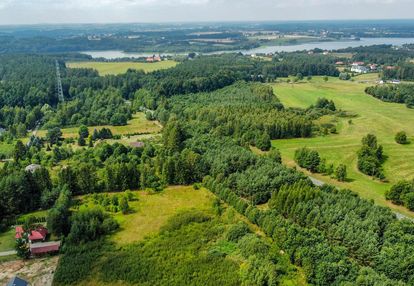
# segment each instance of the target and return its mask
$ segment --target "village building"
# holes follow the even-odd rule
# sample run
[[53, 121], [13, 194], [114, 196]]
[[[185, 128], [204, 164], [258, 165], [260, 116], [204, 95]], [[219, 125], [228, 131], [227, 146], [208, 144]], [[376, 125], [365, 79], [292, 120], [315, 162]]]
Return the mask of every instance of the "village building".
[[[48, 231], [45, 227], [41, 226], [40, 226], [33, 230], [32, 230], [28, 237], [30, 242], [32, 242], [32, 243], [45, 241], [46, 237], [47, 237]], [[15, 238], [17, 239], [22, 238], [24, 232], [23, 227], [19, 226], [17, 226], [15, 230], [16, 231]]]
[[55, 253], [59, 251], [60, 247], [60, 241], [50, 241], [52, 242], [48, 242], [40, 243], [30, 244], [30, 251], [33, 256], [43, 255], [46, 254]]
[[148, 62], [152, 62], [150, 63], [155, 62], [161, 62], [162, 60], [163, 59], [159, 56], [158, 56], [152, 55], [154, 56], [147, 57], [146, 60]]
[[354, 63], [351, 68], [351, 72], [359, 73], [363, 74], [361, 73], [368, 73], [368, 71], [369, 71], [367, 67]]
[[30, 172], [33, 173], [37, 170], [41, 168], [41, 165], [35, 164], [32, 164], [28, 165], [25, 169], [26, 172]]

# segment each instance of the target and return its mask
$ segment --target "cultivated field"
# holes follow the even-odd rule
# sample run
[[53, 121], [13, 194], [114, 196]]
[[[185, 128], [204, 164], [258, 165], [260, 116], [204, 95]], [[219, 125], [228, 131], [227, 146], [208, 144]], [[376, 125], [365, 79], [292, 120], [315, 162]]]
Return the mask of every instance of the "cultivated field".
[[[145, 118], [145, 113], [140, 112], [133, 115], [133, 118], [129, 121], [127, 125], [123, 126], [113, 126], [109, 125], [105, 126], [94, 126], [88, 127], [90, 135], [96, 129], [108, 128], [112, 130], [113, 135], [123, 135], [136, 133], [147, 134], [152, 134], [157, 133], [161, 130], [161, 126], [159, 122], [155, 121], [150, 121]], [[79, 127], [73, 127], [71, 128], [65, 128], [61, 129], [64, 138], [74, 138], [78, 137]], [[38, 136], [43, 137], [47, 134], [47, 130], [39, 130], [37, 134]]]
[[[414, 109], [408, 109], [404, 104], [386, 103], [364, 93], [365, 87], [375, 84], [373, 82], [361, 83], [357, 81], [374, 80], [375, 75], [356, 77], [354, 82], [348, 81], [347, 82], [332, 78], [326, 83], [320, 78], [316, 77], [309, 83], [302, 83], [292, 84], [282, 83], [274, 85], [275, 93], [286, 107], [307, 107], [316, 102], [319, 97], [323, 97], [334, 100], [337, 108], [358, 114], [357, 118], [352, 118], [352, 124], [348, 123], [349, 118], [338, 118], [337, 127], [339, 134], [305, 139], [299, 139], [277, 140], [273, 141], [273, 145], [281, 150], [284, 162], [291, 166], [295, 165], [293, 159], [295, 149], [306, 146], [319, 151], [321, 157], [326, 158], [328, 163], [338, 164], [343, 163], [347, 165], [349, 182], [341, 183], [326, 176], [315, 174], [314, 177], [343, 188], [349, 188], [359, 193], [362, 197], [374, 200], [377, 204], [389, 206], [396, 211], [414, 217], [413, 213], [402, 207], [396, 206], [385, 200], [384, 192], [400, 179], [414, 179], [414, 123]], [[383, 183], [361, 173], [357, 169], [357, 151], [361, 145], [361, 139], [368, 133], [375, 134], [378, 138], [379, 143], [383, 145], [385, 154], [389, 157], [384, 164], [384, 170], [389, 183]], [[394, 137], [397, 132], [402, 130], [407, 132], [412, 142], [408, 145], [400, 145], [394, 142]]]
[[147, 73], [162, 69], [166, 69], [174, 67], [177, 65], [177, 62], [170, 60], [165, 61], [152, 63], [128, 62], [92, 62], [94, 61], [88, 62], [69, 62], [65, 65], [70, 68], [91, 68], [97, 70], [101, 76], [109, 75], [113, 75], [125, 73], [129, 69], [142, 70]]

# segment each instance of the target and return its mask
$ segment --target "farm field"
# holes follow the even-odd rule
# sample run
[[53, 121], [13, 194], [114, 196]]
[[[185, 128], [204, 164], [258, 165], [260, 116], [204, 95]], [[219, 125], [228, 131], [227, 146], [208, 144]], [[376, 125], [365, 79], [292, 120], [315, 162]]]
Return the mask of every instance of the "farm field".
[[[317, 174], [311, 175], [316, 178], [343, 188], [349, 188], [358, 193], [364, 198], [373, 200], [380, 205], [389, 206], [394, 210], [407, 216], [414, 217], [413, 213], [402, 207], [394, 205], [385, 200], [384, 193], [393, 184], [400, 180], [414, 178], [414, 143], [403, 145], [395, 144], [394, 137], [398, 131], [406, 131], [412, 142], [414, 138], [414, 110], [406, 108], [404, 104], [386, 103], [364, 93], [364, 88], [374, 83], [358, 83], [359, 76], [354, 82], [347, 82], [332, 78], [326, 83], [320, 77], [316, 77], [309, 83], [288, 84], [284, 83], [274, 85], [275, 93], [286, 107], [307, 107], [316, 102], [318, 98], [323, 97], [334, 101], [338, 109], [349, 111], [357, 114], [357, 118], [352, 118], [352, 124], [348, 123], [349, 118], [339, 118], [337, 126], [339, 134], [313, 138], [299, 139], [276, 140], [271, 143], [281, 150], [284, 162], [291, 166], [296, 166], [293, 160], [295, 149], [305, 146], [319, 151], [321, 157], [337, 166], [340, 162], [347, 165], [349, 181], [342, 183], [328, 177]], [[361, 145], [361, 140], [368, 132], [377, 135], [379, 143], [383, 145], [385, 154], [388, 158], [384, 164], [385, 175], [389, 182], [383, 183], [363, 174], [357, 170], [357, 151]]]
[[[132, 119], [124, 126], [113, 126], [109, 125], [101, 126], [92, 126], [88, 127], [90, 135], [96, 129], [108, 128], [112, 131], [113, 135], [123, 135], [135, 133], [148, 134], [152, 134], [160, 132], [162, 126], [156, 121], [150, 121], [145, 118], [145, 113], [139, 112], [134, 114]], [[79, 127], [72, 127], [70, 128], [65, 128], [61, 129], [64, 138], [74, 138], [78, 137]], [[43, 137], [47, 134], [47, 130], [39, 130], [37, 134], [38, 136]]]
[[72, 68], [91, 68], [97, 70], [101, 76], [110, 75], [115, 75], [125, 73], [129, 69], [142, 70], [147, 73], [152, 72], [158, 70], [171, 68], [176, 66], [177, 62], [170, 60], [165, 61], [152, 63], [130, 62], [96, 62], [92, 61], [88, 62], [89, 61], [81, 62], [70, 62], [66, 63], [67, 67]]

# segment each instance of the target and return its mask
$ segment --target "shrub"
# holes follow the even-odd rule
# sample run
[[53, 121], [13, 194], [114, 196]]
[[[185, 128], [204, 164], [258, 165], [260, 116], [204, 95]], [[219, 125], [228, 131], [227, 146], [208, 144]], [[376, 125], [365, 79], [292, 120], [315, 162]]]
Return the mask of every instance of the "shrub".
[[101, 208], [96, 207], [94, 208], [83, 208], [78, 211], [72, 218], [72, 223], [70, 232], [68, 236], [68, 242], [74, 244], [83, 243], [95, 240], [101, 236], [112, 232], [119, 227], [118, 223], [111, 217], [107, 214], [103, 212]]
[[347, 165], [341, 164], [336, 168], [335, 173], [335, 175], [338, 181], [343, 182], [346, 180], [347, 176], [347, 170], [346, 166]]
[[208, 221], [212, 218], [203, 212], [196, 210], [192, 210], [190, 211], [185, 211], [178, 214], [169, 219], [166, 225], [163, 226], [160, 231], [163, 232], [169, 232], [177, 230], [184, 226], [189, 224], [192, 223], [200, 223]]
[[251, 257], [249, 256], [255, 255], [259, 257], [264, 257], [268, 254], [270, 246], [265, 243], [263, 239], [260, 239], [257, 235], [253, 234], [247, 234], [241, 238], [238, 242], [238, 246], [242, 255], [246, 258]]
[[247, 234], [250, 233], [250, 230], [247, 224], [243, 222], [238, 222], [240, 223], [231, 226], [227, 232], [226, 237], [227, 240], [231, 241], [236, 242], [241, 238]]
[[407, 144], [408, 142], [407, 136], [405, 132], [403, 131], [398, 132], [395, 136], [395, 141], [399, 144]]

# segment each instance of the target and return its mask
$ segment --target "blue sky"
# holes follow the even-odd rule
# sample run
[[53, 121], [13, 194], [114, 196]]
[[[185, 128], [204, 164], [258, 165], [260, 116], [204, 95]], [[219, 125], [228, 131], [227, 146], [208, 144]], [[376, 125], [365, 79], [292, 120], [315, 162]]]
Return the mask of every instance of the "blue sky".
[[133, 0], [0, 0], [0, 24], [66, 23], [100, 23], [123, 22], [170, 22], [215, 21], [229, 21], [248, 20], [252, 21], [265, 20], [307, 20], [330, 19], [388, 19], [413, 18], [414, 0], [259, 0]]

